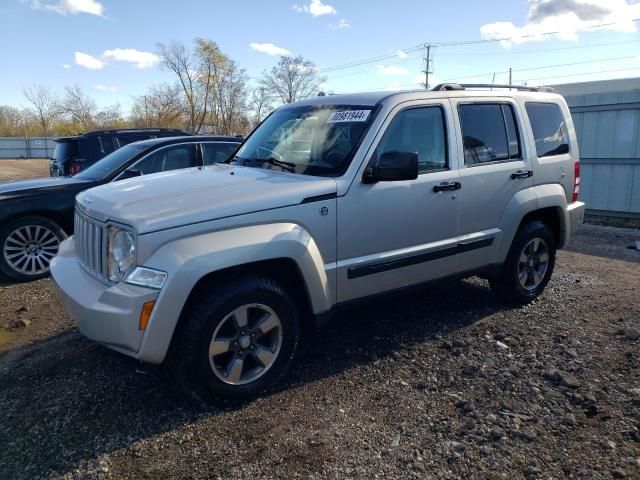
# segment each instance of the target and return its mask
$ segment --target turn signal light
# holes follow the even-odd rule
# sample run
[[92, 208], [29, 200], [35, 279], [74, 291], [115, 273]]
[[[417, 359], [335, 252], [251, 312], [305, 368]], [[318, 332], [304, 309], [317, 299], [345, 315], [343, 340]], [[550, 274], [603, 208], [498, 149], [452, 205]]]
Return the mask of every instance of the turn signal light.
[[146, 329], [148, 322], [155, 304], [155, 301], [149, 301], [144, 304], [141, 311], [139, 323], [139, 330], [143, 331]]

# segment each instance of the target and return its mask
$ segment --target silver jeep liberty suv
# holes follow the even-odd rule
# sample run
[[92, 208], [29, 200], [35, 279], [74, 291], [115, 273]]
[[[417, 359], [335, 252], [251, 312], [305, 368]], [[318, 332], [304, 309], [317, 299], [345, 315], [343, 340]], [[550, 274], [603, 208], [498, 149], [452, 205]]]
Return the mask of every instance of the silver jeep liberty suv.
[[66, 306], [83, 335], [143, 362], [160, 363], [166, 360], [181, 381], [206, 396], [240, 399], [266, 391], [285, 374], [295, 355], [305, 322], [326, 322], [337, 306], [448, 276], [484, 275], [499, 298], [515, 304], [528, 302], [542, 293], [553, 272], [556, 250], [564, 247], [583, 218], [585, 204], [578, 201], [579, 181], [578, 144], [568, 107], [562, 97], [546, 88], [446, 85], [428, 91], [388, 92], [316, 97], [276, 109], [243, 143], [232, 162], [130, 179], [85, 191], [76, 198], [75, 235], [63, 243], [50, 269]]

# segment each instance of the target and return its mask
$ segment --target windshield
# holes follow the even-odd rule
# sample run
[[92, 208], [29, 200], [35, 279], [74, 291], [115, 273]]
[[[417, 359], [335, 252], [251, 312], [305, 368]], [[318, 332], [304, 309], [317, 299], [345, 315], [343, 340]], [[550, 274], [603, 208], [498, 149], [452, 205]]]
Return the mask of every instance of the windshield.
[[76, 178], [87, 180], [101, 180], [120, 169], [120, 167], [139, 153], [149, 147], [144, 145], [129, 144], [117, 150], [106, 156], [91, 166], [74, 176]]
[[267, 118], [246, 141], [233, 160], [242, 165], [320, 176], [339, 176], [347, 169], [358, 142], [371, 123], [373, 107], [347, 106], [306, 106], [280, 109]]
[[52, 158], [58, 165], [63, 165], [65, 161], [75, 156], [76, 154], [76, 147], [77, 143], [69, 141], [65, 141], [61, 142], [57, 142], [54, 151]]

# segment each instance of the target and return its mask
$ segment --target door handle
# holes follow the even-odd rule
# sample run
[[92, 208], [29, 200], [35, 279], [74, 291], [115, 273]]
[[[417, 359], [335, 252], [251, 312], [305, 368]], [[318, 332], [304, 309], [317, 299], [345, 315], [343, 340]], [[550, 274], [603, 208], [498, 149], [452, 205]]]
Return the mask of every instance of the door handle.
[[460, 190], [462, 185], [458, 182], [452, 182], [450, 183], [444, 182], [442, 183], [434, 186], [433, 189], [434, 192], [451, 191]]
[[511, 178], [515, 180], [516, 179], [524, 179], [529, 178], [533, 176], [533, 172], [529, 170], [530, 171], [523, 171], [519, 170], [514, 173], [511, 174]]

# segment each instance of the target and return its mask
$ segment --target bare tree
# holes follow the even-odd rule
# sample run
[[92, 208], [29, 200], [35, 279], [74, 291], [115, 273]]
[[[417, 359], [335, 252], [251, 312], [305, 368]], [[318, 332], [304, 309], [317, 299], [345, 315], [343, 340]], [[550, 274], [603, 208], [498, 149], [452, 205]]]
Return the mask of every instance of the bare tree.
[[190, 52], [185, 45], [179, 42], [174, 42], [167, 46], [162, 43], [158, 44], [159, 53], [162, 58], [164, 67], [176, 74], [183, 91], [188, 110], [188, 129], [195, 133], [201, 129], [206, 119], [211, 96], [220, 71], [225, 68], [228, 59], [220, 50], [217, 44], [211, 40], [196, 38], [194, 50]]
[[49, 136], [51, 133], [52, 125], [60, 113], [60, 108], [59, 103], [54, 94], [47, 88], [38, 84], [23, 88], [23, 93], [26, 98], [33, 107], [34, 112], [37, 117], [43, 136]]
[[252, 114], [252, 122], [254, 127], [258, 125], [273, 109], [273, 98], [268, 89], [263, 86], [258, 86], [253, 92], [250, 101], [250, 107]]
[[126, 122], [123, 117], [121, 112], [121, 108], [119, 104], [115, 104], [101, 110], [94, 115], [94, 124], [95, 128], [105, 129], [122, 128], [127, 126]]
[[20, 109], [10, 106], [3, 105], [5, 106], [0, 106], [0, 136], [16, 136], [27, 135], [28, 130], [29, 116], [32, 116], [29, 111]]
[[86, 131], [94, 127], [94, 114], [97, 109], [95, 101], [89, 97], [85, 95], [79, 86], [75, 85], [74, 87], [65, 87], [65, 96], [62, 105], [62, 111], [68, 116], [70, 121], [75, 127]]
[[164, 83], [157, 85], [151, 86], [145, 94], [136, 98], [131, 113], [130, 120], [135, 126], [140, 127], [174, 128], [183, 126], [186, 113], [182, 100], [182, 90], [179, 84]]
[[264, 72], [261, 82], [261, 86], [265, 88], [275, 96], [279, 98], [283, 104], [288, 104], [308, 97], [315, 94], [324, 80], [319, 74], [317, 69], [314, 63], [306, 60], [301, 56], [293, 57], [283, 56], [278, 63], [270, 72]]
[[229, 135], [243, 132], [248, 128], [247, 111], [247, 87], [248, 79], [245, 70], [239, 68], [235, 62], [229, 61], [227, 67], [224, 71], [220, 71], [215, 86], [215, 93], [212, 97], [212, 102], [211, 111], [217, 133]]

